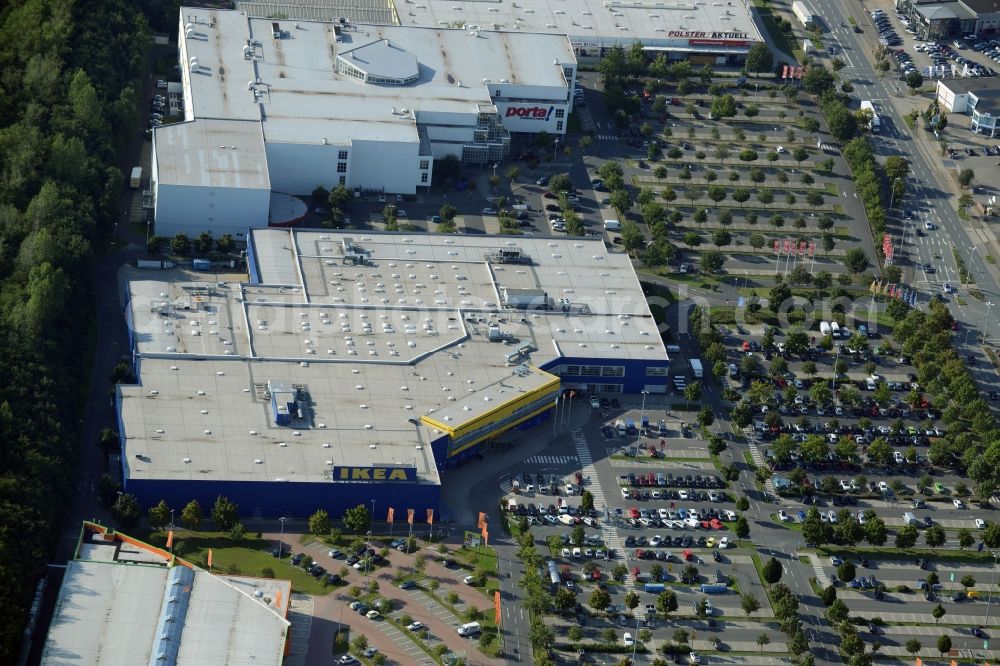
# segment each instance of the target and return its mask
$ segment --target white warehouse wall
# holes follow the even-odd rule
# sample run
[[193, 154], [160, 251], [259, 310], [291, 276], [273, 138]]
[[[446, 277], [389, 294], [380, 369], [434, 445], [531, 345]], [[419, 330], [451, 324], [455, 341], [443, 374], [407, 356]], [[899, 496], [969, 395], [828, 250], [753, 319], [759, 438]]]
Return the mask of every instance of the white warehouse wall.
[[354, 140], [352, 147], [348, 185], [365, 189], [382, 189], [387, 193], [414, 194], [420, 185], [419, 154], [419, 144], [382, 141]]
[[[352, 148], [348, 146], [339, 146], [335, 145], [265, 142], [265, 150], [267, 158], [271, 187], [274, 191], [296, 195], [308, 195], [319, 185], [330, 188], [337, 184], [339, 175], [347, 175], [350, 182]], [[336, 170], [340, 150], [348, 150], [348, 173], [338, 174]]]
[[157, 185], [155, 204], [155, 234], [162, 237], [171, 237], [182, 232], [193, 237], [207, 231], [217, 238], [225, 234], [230, 234], [239, 239], [244, 239], [248, 228], [267, 228], [270, 202], [270, 191], [266, 189], [224, 188], [214, 188], [184, 185]]

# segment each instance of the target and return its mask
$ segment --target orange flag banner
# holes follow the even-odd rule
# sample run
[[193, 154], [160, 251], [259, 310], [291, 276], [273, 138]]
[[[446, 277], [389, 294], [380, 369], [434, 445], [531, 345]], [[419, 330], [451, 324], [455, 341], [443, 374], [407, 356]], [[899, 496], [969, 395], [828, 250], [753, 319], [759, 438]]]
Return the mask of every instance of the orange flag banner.
[[479, 512], [479, 516], [478, 520], [477, 525], [480, 529], [482, 529], [486, 523], [486, 514], [483, 512]]
[[392, 524], [394, 521], [394, 509], [393, 507], [389, 507], [388, 509], [386, 522]]
[[484, 542], [484, 546], [488, 545], [488, 542], [489, 532], [484, 529], [483, 534]]
[[407, 522], [412, 526], [414, 522], [414, 510], [412, 509], [408, 509], [407, 512], [408, 516], [407, 517]]
[[481, 527], [481, 533], [484, 537], [485, 539], [485, 535], [487, 534], [487, 525], [484, 523]]
[[281, 611], [282, 605], [282, 592], [279, 588], [276, 593], [275, 598], [275, 607]]
[[173, 530], [169, 530], [167, 538], [166, 543], [167, 550], [168, 549], [172, 548], [174, 535]]
[[212, 566], [213, 556], [213, 551], [210, 547], [210, 549], [208, 549], [207, 561], [208, 567], [211, 571]]
[[434, 509], [428, 509], [426, 510], [427, 514], [427, 523], [432, 526], [433, 525], [434, 517]]
[[501, 621], [501, 598], [499, 590], [496, 590], [494, 594], [495, 619], [495, 623], [498, 627]]
[[918, 657], [916, 657], [915, 662], [915, 666], [922, 666], [922, 660]]
[[953, 659], [952, 659], [950, 663], [950, 666], [957, 666], [957, 661]]

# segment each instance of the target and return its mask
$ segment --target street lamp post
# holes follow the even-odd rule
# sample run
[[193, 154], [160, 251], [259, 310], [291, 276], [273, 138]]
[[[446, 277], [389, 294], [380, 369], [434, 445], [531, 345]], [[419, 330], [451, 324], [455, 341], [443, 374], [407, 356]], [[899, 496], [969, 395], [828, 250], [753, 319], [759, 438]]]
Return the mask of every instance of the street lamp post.
[[896, 183], [902, 181], [902, 177], [897, 177], [893, 182], [890, 193], [890, 209], [892, 209], [895, 195]]
[[633, 637], [633, 644], [632, 663], [635, 663], [636, 652], [637, 648], [639, 628], [640, 619], [637, 614], [636, 619], [636, 633]]
[[988, 338], [988, 334], [989, 326], [991, 322], [991, 309], [993, 304], [990, 300], [985, 303], [987, 307], [987, 311], [983, 328], [982, 333], [981, 340], [985, 343]]
[[174, 510], [172, 507], [170, 510], [171, 519], [170, 517], [170, 528], [173, 529], [174, 527]]
[[554, 149], [553, 160], [555, 160], [557, 156], [558, 152], [559, 139], [557, 136], [554, 141]]
[[1000, 558], [1000, 552], [993, 553], [994, 559], [994, 565], [992, 569], [990, 588], [988, 593], [987, 610], [984, 627], [989, 628], [989, 622], [992, 597], [992, 590], [995, 583], [996, 573], [996, 567], [998, 558]]
[[283, 558], [283, 532], [287, 518], [284, 516], [280, 516], [279, 521], [281, 526], [279, 540], [279, 549], [278, 557], [279, 561]]

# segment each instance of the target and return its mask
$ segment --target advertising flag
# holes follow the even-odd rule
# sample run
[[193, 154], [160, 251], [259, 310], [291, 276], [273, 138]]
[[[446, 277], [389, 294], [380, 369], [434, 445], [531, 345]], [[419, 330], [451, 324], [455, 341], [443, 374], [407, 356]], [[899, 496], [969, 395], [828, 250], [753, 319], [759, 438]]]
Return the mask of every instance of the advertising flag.
[[480, 529], [483, 529], [486, 523], [486, 514], [483, 512], [479, 512], [478, 520], [477, 525]]
[[495, 621], [495, 625], [499, 626], [501, 621], [501, 598], [499, 590], [496, 590], [494, 594]]
[[816, 248], [816, 244], [815, 242], [811, 242], [809, 248], [809, 255], [810, 257], [814, 256], [814, 255]]
[[783, 66], [782, 74], [782, 78], [788, 78], [789, 76], [789, 68], [788, 64]]
[[393, 507], [389, 507], [387, 513], [386, 523], [392, 524], [394, 521], [394, 509]]
[[807, 249], [807, 244], [805, 241], [801, 241], [799, 245], [799, 255], [801, 256], [805, 256]]
[[877, 289], [878, 285], [878, 280], [874, 278], [872, 282], [869, 286], [869, 292], [872, 293]]
[[407, 521], [412, 527], [414, 520], [414, 510], [412, 509], [407, 509]]
[[434, 517], [434, 509], [428, 509], [426, 510], [427, 514], [427, 521], [428, 525], [433, 525]]
[[773, 247], [773, 252], [776, 254], [780, 254], [780, 241], [775, 239]]
[[784, 244], [784, 252], [787, 254], [791, 252], [790, 247], [790, 241], [785, 239]]
[[168, 533], [166, 543], [167, 550], [168, 549], [172, 548], [173, 540], [174, 535], [173, 530], [169, 530]]
[[915, 666], [922, 666], [922, 661], [918, 656], [915, 660]]
[[210, 547], [208, 550], [207, 559], [207, 564], [209, 569], [213, 568], [212, 567], [213, 557], [213, 551]]

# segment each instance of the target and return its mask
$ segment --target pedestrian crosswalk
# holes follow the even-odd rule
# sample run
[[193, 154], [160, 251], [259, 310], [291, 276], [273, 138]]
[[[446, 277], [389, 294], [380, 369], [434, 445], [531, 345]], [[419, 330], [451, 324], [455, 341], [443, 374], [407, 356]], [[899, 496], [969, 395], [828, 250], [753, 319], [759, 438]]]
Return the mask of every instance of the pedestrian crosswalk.
[[825, 143], [821, 143], [820, 148], [825, 151], [832, 151], [836, 150], [836, 147], [830, 144]]
[[814, 571], [817, 583], [820, 587], [825, 588], [830, 585], [830, 580], [823, 568], [818, 556], [813, 553], [809, 553], [807, 556]]
[[526, 459], [524, 462], [536, 464], [557, 464], [561, 465], [578, 462], [576, 456], [566, 455], [535, 455]]
[[618, 136], [612, 135], [599, 134], [594, 137], [599, 140], [614, 141], [618, 140]]
[[[755, 465], [762, 467], [766, 466], [766, 462], [763, 457], [759, 449], [755, 443], [751, 442], [749, 446], [750, 453]], [[772, 480], [769, 476], [764, 483], [765, 490], [773, 495], [777, 495], [776, 490]]]
[[131, 251], [140, 251], [145, 249], [145, 247], [138, 243], [131, 242], [126, 244], [124, 249]]
[[598, 476], [588, 444], [582, 431], [573, 429], [570, 433], [577, 451], [577, 456], [581, 466], [581, 472], [585, 482], [585, 490], [592, 494], [594, 508], [603, 514], [604, 519], [601, 524], [602, 538], [606, 546], [614, 549], [617, 559], [624, 555], [624, 544], [616, 528], [608, 524], [606, 513], [608, 503], [600, 483], [596, 481]]

